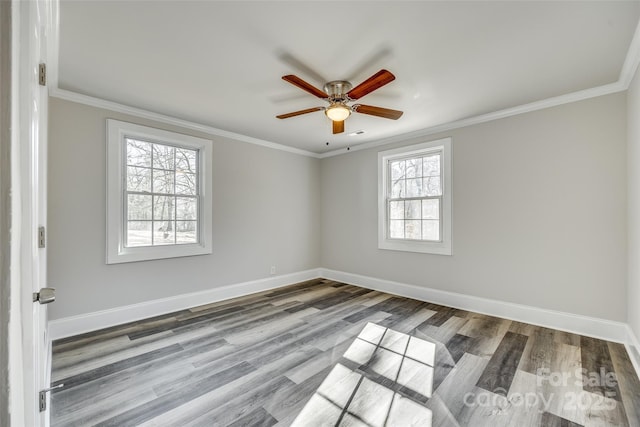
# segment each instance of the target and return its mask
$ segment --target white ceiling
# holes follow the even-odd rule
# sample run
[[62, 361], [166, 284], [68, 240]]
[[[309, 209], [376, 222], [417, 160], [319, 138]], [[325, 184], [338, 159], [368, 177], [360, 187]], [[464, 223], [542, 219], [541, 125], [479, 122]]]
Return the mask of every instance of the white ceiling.
[[[616, 82], [619, 76], [640, 15], [639, 1], [496, 2], [358, 1], [293, 1], [226, 2], [214, 1], [62, 1], [60, 7], [60, 30], [58, 76], [60, 88], [293, 147], [319, 153], [431, 127], [503, 109]], [[326, 104], [281, 79], [281, 75], [294, 74], [320, 88], [329, 80], [347, 79], [355, 85], [384, 67], [396, 75], [396, 81], [361, 99], [362, 103], [406, 111], [398, 121], [354, 114], [346, 122], [346, 133], [332, 136], [330, 122], [321, 111], [280, 121], [275, 115]], [[363, 135], [349, 137], [348, 133], [364, 129]]]

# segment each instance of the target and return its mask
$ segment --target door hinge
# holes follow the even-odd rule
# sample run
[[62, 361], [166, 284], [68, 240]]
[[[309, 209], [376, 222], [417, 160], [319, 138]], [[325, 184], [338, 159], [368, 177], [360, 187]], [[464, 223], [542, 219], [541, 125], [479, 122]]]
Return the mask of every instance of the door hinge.
[[44, 63], [40, 63], [39, 66], [39, 83], [41, 86], [45, 86], [46, 84], [46, 64]]
[[32, 302], [38, 302], [43, 305], [48, 304], [55, 301], [55, 288], [41, 288], [39, 292], [34, 292], [32, 295]]
[[45, 248], [46, 244], [46, 230], [44, 226], [40, 226], [38, 230], [38, 248]]
[[47, 404], [46, 393], [53, 390], [61, 388], [65, 385], [64, 384], [61, 384], [41, 390], [38, 394], [39, 410], [40, 412], [44, 412], [47, 408]]

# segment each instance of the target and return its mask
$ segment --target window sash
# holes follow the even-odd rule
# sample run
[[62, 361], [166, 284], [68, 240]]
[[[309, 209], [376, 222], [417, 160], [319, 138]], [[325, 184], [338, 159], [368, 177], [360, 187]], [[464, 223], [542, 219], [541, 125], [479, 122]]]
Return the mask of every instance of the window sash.
[[[200, 223], [201, 197], [188, 195], [142, 192], [125, 191], [125, 195], [123, 204], [124, 214], [123, 241], [124, 246], [128, 248], [151, 247], [162, 245], [163, 246], [194, 244], [200, 243]], [[195, 222], [196, 228], [195, 232], [196, 240], [188, 242], [178, 242], [177, 235], [174, 235], [174, 243], [155, 243], [155, 233], [151, 232], [151, 243], [147, 245], [129, 245], [129, 222], [145, 222], [154, 223], [171, 222], [175, 224], [174, 233], [177, 233], [177, 222]], [[151, 217], [148, 219], [129, 219], [129, 208], [128, 195], [143, 195], [152, 197], [151, 208]], [[156, 218], [154, 201], [156, 197], [170, 197], [174, 198], [173, 210], [173, 214], [171, 219]], [[190, 219], [178, 218], [178, 205], [177, 198], [188, 198], [196, 201], [196, 206], [195, 219]]]
[[[416, 143], [378, 152], [378, 249], [452, 256], [452, 167], [453, 163], [451, 137]], [[440, 193], [436, 194], [433, 180], [430, 184], [425, 176], [435, 175], [434, 180], [440, 179]], [[440, 167], [439, 174], [435, 173], [436, 165], [432, 163], [430, 157], [439, 154]], [[416, 160], [403, 163], [402, 160], [423, 158], [422, 166]], [[438, 217], [439, 225], [426, 220]], [[435, 238], [437, 233], [440, 240], [427, 240], [422, 238]], [[411, 181], [422, 176], [423, 182]], [[391, 169], [390, 162], [401, 162], [393, 164]], [[439, 203], [438, 209], [432, 205]], [[402, 181], [398, 184], [400, 178], [407, 182]], [[392, 231], [394, 238], [390, 238]]]
[[[185, 134], [107, 118], [107, 167], [106, 264], [113, 264], [211, 254], [213, 245], [212, 236], [213, 200], [212, 195], [213, 141]], [[178, 218], [170, 218], [175, 212], [166, 215], [162, 211], [162, 200], [157, 200], [155, 215], [173, 221], [168, 224], [155, 223], [152, 231], [153, 220], [135, 222], [134, 219], [149, 220], [151, 216], [149, 205], [154, 197], [177, 197]], [[165, 147], [154, 147], [154, 160], [156, 155], [162, 156], [162, 161], [151, 164], [150, 144], [159, 144]], [[151, 232], [155, 233], [158, 245], [150, 246]], [[127, 202], [130, 197], [132, 206], [140, 207], [127, 213]], [[152, 173], [149, 169], [154, 170], [156, 175], [156, 188], [151, 186]], [[131, 227], [130, 244], [126, 246], [127, 227]], [[175, 180], [171, 176], [161, 177], [167, 168], [171, 170], [166, 175], [174, 174]], [[171, 147], [175, 148], [175, 157], [170, 156]], [[131, 150], [128, 158], [126, 147], [128, 142]], [[197, 234], [195, 220], [197, 211]], [[128, 175], [130, 182], [126, 182]]]
[[[199, 166], [201, 154], [200, 150], [176, 144], [159, 142], [133, 136], [124, 135], [122, 139], [122, 181], [123, 195], [122, 212], [123, 218], [121, 230], [122, 234], [121, 239], [125, 248], [138, 248], [164, 246], [175, 246], [201, 243], [201, 236], [200, 223], [202, 207], [200, 187], [201, 171]], [[173, 192], [166, 193], [151, 191], [140, 191], [128, 190], [128, 167], [136, 167], [152, 171], [151, 186], [153, 191], [153, 171], [160, 171], [173, 173]], [[129, 221], [146, 222], [152, 223], [172, 221], [174, 225], [174, 243], [155, 243], [155, 231], [151, 228], [151, 243], [144, 245], [129, 245], [129, 225]], [[196, 152], [195, 164], [196, 168], [195, 172], [188, 172], [195, 175], [195, 195], [176, 193], [176, 176], [178, 172], [176, 166], [176, 148]], [[147, 220], [129, 220], [129, 195], [140, 195], [151, 196], [151, 218]], [[138, 141], [150, 144], [150, 166], [142, 166], [129, 164], [127, 154], [128, 140]], [[174, 199], [173, 218], [169, 220], [155, 219], [155, 197], [170, 197]], [[173, 147], [173, 169], [154, 167], [154, 146]], [[196, 200], [197, 207], [194, 220], [178, 220], [177, 213], [178, 206], [177, 198], [191, 198]], [[179, 243], [177, 237], [177, 225], [178, 221], [194, 221], [196, 225], [196, 241]]]
[[[433, 150], [427, 150], [417, 153], [411, 153], [388, 158], [386, 163], [387, 179], [385, 184], [386, 192], [386, 199], [385, 203], [386, 207], [386, 235], [388, 240], [395, 241], [405, 241], [422, 242], [443, 243], [443, 196], [444, 192], [443, 169], [443, 160], [444, 152], [441, 148]], [[391, 237], [391, 202], [400, 201], [430, 200], [435, 199], [439, 200], [438, 231], [439, 240], [428, 239], [397, 238]], [[429, 156], [439, 155], [439, 175], [431, 175], [428, 177], [439, 177], [440, 181], [440, 195], [432, 196], [399, 197], [391, 198], [393, 184], [391, 163], [405, 160], [422, 159]], [[414, 179], [416, 178], [406, 178], [406, 170], [405, 175], [401, 180]], [[424, 217], [419, 219], [410, 219], [413, 220], [424, 221]], [[418, 178], [426, 178], [424, 174]], [[402, 220], [407, 221], [406, 217]]]
[[[443, 241], [443, 196], [428, 196], [430, 197], [398, 198], [388, 198], [386, 202], [386, 235], [388, 240], [397, 241], [406, 241], [423, 242], [442, 243]], [[425, 239], [397, 238], [391, 237], [391, 202], [402, 201], [414, 201], [416, 200], [439, 200], [438, 207], [438, 219], [426, 219], [422, 218], [418, 219], [412, 218], [413, 219], [402, 218], [403, 221], [411, 220], [422, 221], [438, 221], [438, 233], [439, 239], [435, 240], [429, 239]]]

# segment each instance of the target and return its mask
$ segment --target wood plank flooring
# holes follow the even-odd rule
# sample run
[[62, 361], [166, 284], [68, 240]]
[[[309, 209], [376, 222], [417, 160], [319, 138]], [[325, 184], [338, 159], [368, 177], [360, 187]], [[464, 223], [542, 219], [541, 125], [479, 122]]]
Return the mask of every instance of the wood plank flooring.
[[619, 426], [640, 427], [640, 382], [623, 345], [373, 291], [323, 279], [317, 279], [272, 291], [224, 301], [56, 341], [53, 347], [53, 385], [64, 384], [63, 388], [52, 391], [51, 426], [301, 426], [326, 425], [455, 427], [459, 426], [576, 427]]

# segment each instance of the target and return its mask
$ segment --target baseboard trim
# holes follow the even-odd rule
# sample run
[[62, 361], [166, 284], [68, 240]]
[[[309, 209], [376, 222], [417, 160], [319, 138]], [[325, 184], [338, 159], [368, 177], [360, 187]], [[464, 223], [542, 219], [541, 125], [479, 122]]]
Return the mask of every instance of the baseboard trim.
[[320, 269], [313, 269], [304, 271], [245, 282], [235, 284], [193, 293], [184, 294], [106, 310], [58, 319], [50, 321], [48, 325], [50, 340], [55, 340], [147, 318], [206, 304], [269, 290], [320, 277]]
[[456, 293], [355, 274], [327, 269], [320, 269], [321, 277], [388, 293], [461, 309], [565, 331], [620, 343], [628, 343], [630, 327], [624, 323], [535, 307]]
[[640, 379], [640, 341], [632, 329], [628, 324], [627, 329], [628, 336], [626, 346], [627, 351], [637, 373]]
[[51, 341], [193, 307], [273, 289], [321, 277], [379, 291], [470, 311], [570, 332], [625, 344], [636, 369], [640, 374], [640, 343], [628, 324], [607, 320], [513, 303], [445, 291], [345, 272], [322, 268], [318, 268], [294, 273], [239, 283], [209, 290], [181, 295], [90, 313], [53, 320], [49, 322], [49, 334]]

